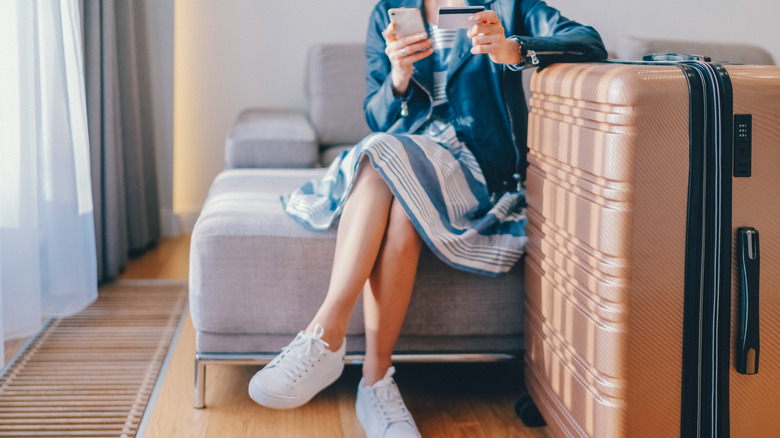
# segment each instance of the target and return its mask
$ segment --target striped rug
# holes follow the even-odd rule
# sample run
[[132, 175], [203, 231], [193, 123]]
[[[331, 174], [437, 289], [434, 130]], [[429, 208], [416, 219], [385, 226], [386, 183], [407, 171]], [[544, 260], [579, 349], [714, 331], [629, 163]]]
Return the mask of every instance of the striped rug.
[[9, 365], [0, 379], [0, 437], [137, 437], [171, 343], [177, 332], [187, 299], [186, 282], [161, 280], [125, 280], [100, 287], [98, 300], [79, 314], [66, 318], [49, 320], [41, 332], [26, 345]]

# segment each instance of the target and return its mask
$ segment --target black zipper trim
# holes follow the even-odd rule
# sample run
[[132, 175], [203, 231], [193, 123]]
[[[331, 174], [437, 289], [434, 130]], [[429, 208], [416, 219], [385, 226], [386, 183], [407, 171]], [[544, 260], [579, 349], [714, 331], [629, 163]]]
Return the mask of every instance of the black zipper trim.
[[704, 206], [705, 172], [704, 159], [706, 147], [705, 142], [706, 117], [704, 84], [699, 74], [690, 65], [680, 64], [688, 82], [689, 92], [689, 171], [686, 230], [684, 292], [682, 357], [681, 438], [698, 437], [700, 428], [700, 397], [702, 389], [700, 366], [700, 340], [702, 307], [704, 220]]
[[731, 277], [731, 205], [732, 95], [730, 81], [724, 68], [702, 62], [687, 62], [683, 64], [693, 68], [704, 85], [704, 130], [699, 133], [703, 138], [703, 154], [691, 152], [691, 165], [686, 250], [686, 279], [683, 351], [683, 392], [681, 418], [681, 437], [729, 437], [729, 400], [728, 396]]

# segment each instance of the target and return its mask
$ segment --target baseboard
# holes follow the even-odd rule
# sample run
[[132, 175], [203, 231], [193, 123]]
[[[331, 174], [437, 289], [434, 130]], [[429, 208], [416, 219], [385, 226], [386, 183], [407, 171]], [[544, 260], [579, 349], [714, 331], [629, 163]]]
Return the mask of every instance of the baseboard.
[[162, 227], [161, 232], [164, 237], [177, 237], [181, 234], [190, 234], [194, 228], [195, 223], [200, 214], [200, 210], [174, 212], [173, 210], [166, 210], [161, 210], [161, 215]]
[[164, 209], [161, 212], [161, 230], [162, 236], [167, 237], [178, 237], [181, 233], [180, 217], [172, 210]]
[[180, 230], [181, 233], [190, 234], [193, 230], [196, 222], [200, 214], [200, 210], [195, 211], [181, 211], [177, 213]]

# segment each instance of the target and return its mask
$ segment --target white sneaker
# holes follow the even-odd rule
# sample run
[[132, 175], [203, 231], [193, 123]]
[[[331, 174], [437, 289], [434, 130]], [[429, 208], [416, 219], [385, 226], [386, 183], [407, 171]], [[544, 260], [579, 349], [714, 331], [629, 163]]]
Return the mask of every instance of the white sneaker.
[[251, 379], [249, 386], [249, 395], [256, 402], [269, 408], [280, 409], [294, 408], [305, 404], [319, 392], [337, 380], [344, 370], [345, 340], [337, 352], [326, 349], [329, 345], [321, 339], [324, 331], [322, 326], [317, 324], [311, 333], [300, 332], [292, 342], [277, 356]]
[[411, 415], [405, 405], [398, 388], [392, 377], [395, 371], [394, 367], [389, 367], [383, 379], [370, 386], [364, 386], [362, 378], [358, 387], [356, 407], [357, 416], [368, 438], [394, 438], [421, 437], [421, 436]]

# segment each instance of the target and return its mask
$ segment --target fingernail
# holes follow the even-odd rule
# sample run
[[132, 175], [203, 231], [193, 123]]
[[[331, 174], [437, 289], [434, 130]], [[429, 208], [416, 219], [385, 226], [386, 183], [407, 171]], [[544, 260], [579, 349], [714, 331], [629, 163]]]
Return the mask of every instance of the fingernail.
[[417, 34], [418, 39], [419, 38], [422, 38], [427, 37], [427, 33], [424, 32], [422, 33]]

